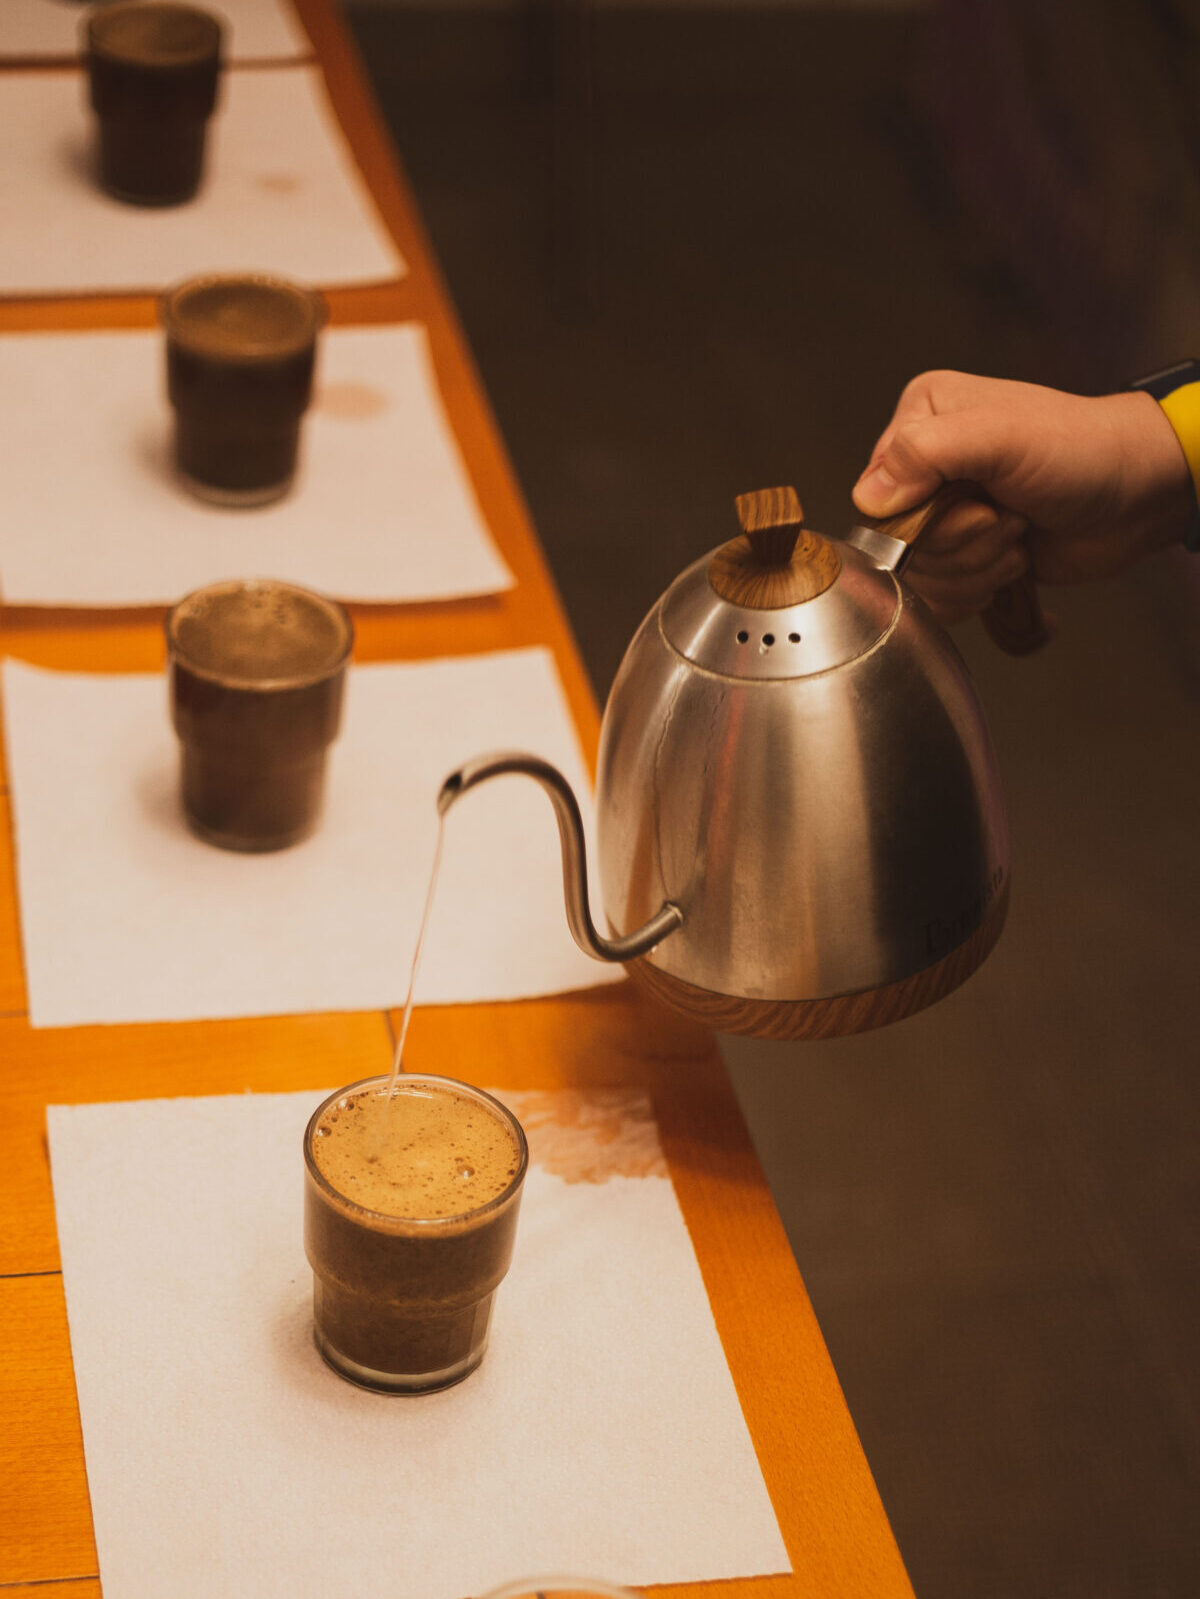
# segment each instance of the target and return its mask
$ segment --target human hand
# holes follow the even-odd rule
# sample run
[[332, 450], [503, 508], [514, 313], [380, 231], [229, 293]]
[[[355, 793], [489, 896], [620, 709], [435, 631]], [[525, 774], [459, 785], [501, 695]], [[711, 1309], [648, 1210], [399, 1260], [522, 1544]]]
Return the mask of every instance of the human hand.
[[864, 514], [887, 517], [921, 503], [946, 480], [965, 478], [978, 482], [991, 501], [961, 501], [919, 537], [904, 573], [942, 622], [952, 623], [987, 607], [996, 592], [1031, 568], [1038, 579], [1053, 585], [1111, 576], [1148, 553], [1181, 538], [1191, 516], [1191, 487], [1186, 461], [1173, 431], [1155, 400], [1142, 391], [1087, 398], [1036, 385], [946, 371], [923, 373], [907, 385], [854, 490], [855, 503]]

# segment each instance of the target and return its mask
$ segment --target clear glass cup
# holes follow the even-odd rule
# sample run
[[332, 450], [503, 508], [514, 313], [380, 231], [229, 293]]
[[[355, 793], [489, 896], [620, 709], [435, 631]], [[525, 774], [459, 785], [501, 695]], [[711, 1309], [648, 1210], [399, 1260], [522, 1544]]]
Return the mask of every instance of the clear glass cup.
[[401, 1073], [394, 1097], [388, 1076], [372, 1077], [339, 1090], [316, 1109], [305, 1132], [305, 1250], [314, 1274], [314, 1335], [319, 1352], [338, 1373], [363, 1387], [391, 1393], [423, 1392], [456, 1384], [478, 1367], [486, 1350], [494, 1298], [511, 1260], [529, 1149], [518, 1119], [493, 1096], [462, 1082], [427, 1074]]
[[212, 584], [187, 596], [166, 617], [170, 711], [180, 743], [182, 802], [188, 824], [197, 835], [222, 847], [249, 853], [281, 849], [306, 838], [317, 826], [323, 799], [328, 750], [339, 730], [346, 669], [355, 636], [350, 616], [338, 602], [281, 581], [259, 579]]
[[168, 398], [174, 414], [174, 461], [179, 480], [196, 497], [230, 508], [252, 509], [278, 500], [292, 488], [299, 460], [303, 419], [311, 401], [319, 335], [326, 318], [325, 304], [317, 292], [284, 278], [260, 274], [211, 274], [189, 279], [169, 290], [160, 303], [160, 319], [165, 333]]
[[506, 1584], [483, 1595], [479, 1599], [640, 1599], [632, 1590], [595, 1579], [565, 1576], [561, 1577], [533, 1577]]
[[121, 2], [92, 7], [83, 25], [83, 48], [91, 104], [96, 116], [98, 177], [102, 187], [113, 197], [134, 205], [175, 206], [192, 198], [202, 181], [209, 121], [216, 106], [221, 69], [222, 29], [219, 17], [193, 6], [176, 3]]

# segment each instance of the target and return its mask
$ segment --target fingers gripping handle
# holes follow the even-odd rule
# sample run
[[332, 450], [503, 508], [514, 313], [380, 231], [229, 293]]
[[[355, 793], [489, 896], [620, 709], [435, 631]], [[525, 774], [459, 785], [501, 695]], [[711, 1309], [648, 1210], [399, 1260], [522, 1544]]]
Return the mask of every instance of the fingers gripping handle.
[[911, 547], [921, 533], [959, 503], [970, 500], [991, 504], [990, 498], [980, 486], [967, 480], [957, 480], [945, 483], [929, 498], [913, 508], [889, 517], [860, 516], [860, 522], [901, 543]]
[[1036, 582], [1031, 572], [1027, 572], [997, 591], [981, 615], [982, 622], [993, 642], [1008, 653], [1017, 656], [1032, 654], [1049, 642], [1055, 636], [1052, 622], [1043, 610]]
[[[1023, 655], [1035, 652], [1049, 642], [1053, 634], [1042, 608], [1033, 574], [1028, 572], [998, 591], [981, 615], [985, 629], [996, 644], [1010, 654]], [[990, 505], [990, 498], [979, 485], [968, 480], [956, 480], [942, 485], [931, 498], [914, 508], [889, 518], [861, 517], [863, 524], [910, 547], [924, 530], [935, 523], [954, 506], [968, 499]]]

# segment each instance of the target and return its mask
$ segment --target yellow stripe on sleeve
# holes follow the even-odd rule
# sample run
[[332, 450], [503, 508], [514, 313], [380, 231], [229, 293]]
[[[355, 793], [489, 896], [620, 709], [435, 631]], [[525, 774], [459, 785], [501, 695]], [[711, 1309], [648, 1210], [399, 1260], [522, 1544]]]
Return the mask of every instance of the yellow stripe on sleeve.
[[1200, 504], [1200, 381], [1194, 381], [1183, 385], [1161, 398], [1158, 402], [1176, 434], [1187, 462], [1198, 504]]

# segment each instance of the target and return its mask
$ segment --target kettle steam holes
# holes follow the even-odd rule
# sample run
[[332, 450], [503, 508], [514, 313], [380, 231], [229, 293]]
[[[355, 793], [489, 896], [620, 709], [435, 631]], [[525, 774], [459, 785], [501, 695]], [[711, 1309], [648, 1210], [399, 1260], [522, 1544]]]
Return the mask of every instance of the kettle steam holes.
[[[762, 635], [761, 642], [762, 647], [769, 648], [775, 644], [776, 640], [774, 633], [766, 633]], [[743, 629], [737, 632], [736, 639], [739, 644], [746, 644], [749, 640], [749, 632]], [[802, 636], [797, 632], [789, 632], [788, 641], [793, 644], [799, 644]]]

